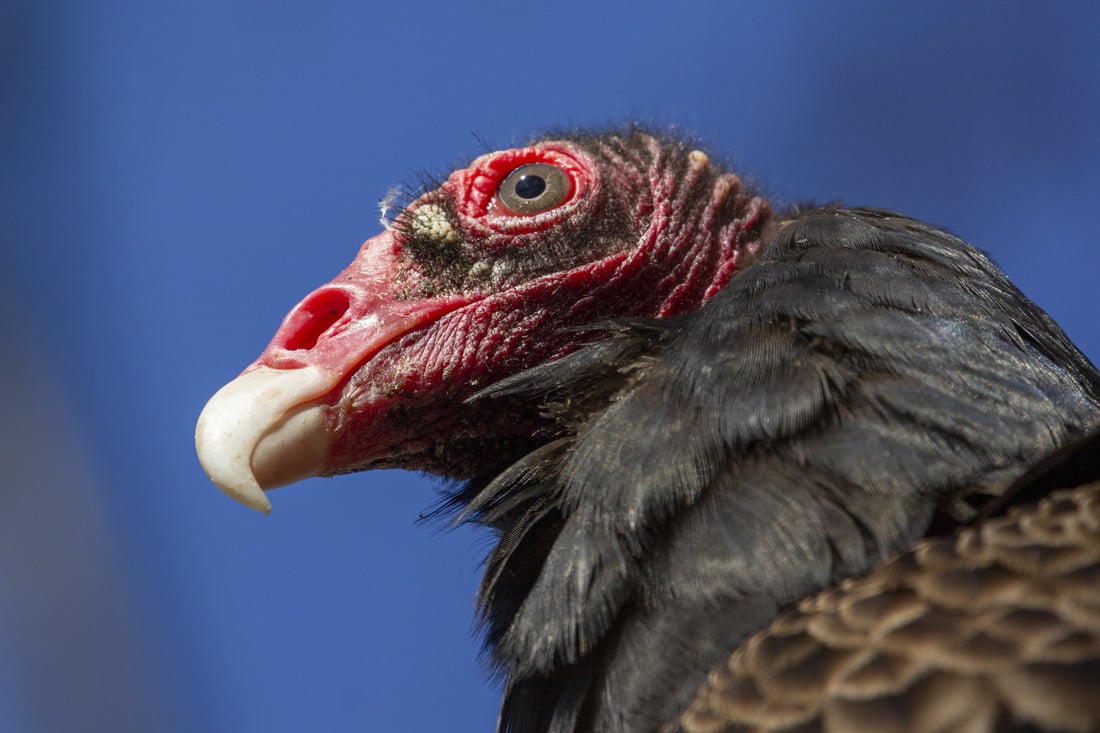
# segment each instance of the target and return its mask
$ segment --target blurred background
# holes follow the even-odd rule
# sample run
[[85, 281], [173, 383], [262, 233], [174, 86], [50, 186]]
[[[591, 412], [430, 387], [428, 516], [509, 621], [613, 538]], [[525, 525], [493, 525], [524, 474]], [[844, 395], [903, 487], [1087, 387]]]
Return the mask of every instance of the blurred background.
[[0, 731], [212, 731], [491, 730], [499, 691], [482, 671], [470, 619], [485, 536], [416, 521], [435, 497], [431, 480], [395, 471], [314, 481], [275, 493], [273, 514], [264, 517], [230, 501], [207, 482], [193, 454], [193, 425], [206, 399], [259, 353], [296, 299], [337, 274], [378, 226], [378, 201], [391, 186], [463, 164], [488, 146], [507, 148], [545, 127], [607, 125], [632, 120], [681, 125], [779, 201], [834, 200], [890, 207], [947, 227], [991, 253], [1028, 295], [1045, 307], [1095, 362], [1100, 358], [1100, 231], [1100, 5], [1090, 3], [926, 2], [904, 9], [877, 2], [498, 2], [336, 3], [202, 1], [182, 3], [4, 1], [0, 6], [0, 495]]

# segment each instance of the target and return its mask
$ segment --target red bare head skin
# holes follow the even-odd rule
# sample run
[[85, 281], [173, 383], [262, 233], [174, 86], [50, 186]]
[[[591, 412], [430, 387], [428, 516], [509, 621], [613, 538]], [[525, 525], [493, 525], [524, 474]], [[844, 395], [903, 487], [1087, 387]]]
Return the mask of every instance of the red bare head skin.
[[637, 129], [616, 135], [568, 136], [481, 156], [400, 212], [388, 230], [365, 243], [354, 262], [331, 282], [308, 296], [289, 314], [266, 351], [247, 369], [286, 370], [310, 366], [323, 375], [305, 402], [322, 408], [328, 434], [328, 455], [318, 473], [328, 475], [376, 467], [405, 467], [461, 479], [500, 465], [548, 437], [537, 407], [467, 398], [493, 382], [524, 369], [560, 357], [594, 337], [577, 327], [619, 317], [665, 317], [697, 309], [724, 287], [745, 259], [757, 251], [771, 211], [763, 200], [744, 191], [740, 179], [711, 165], [704, 153]]

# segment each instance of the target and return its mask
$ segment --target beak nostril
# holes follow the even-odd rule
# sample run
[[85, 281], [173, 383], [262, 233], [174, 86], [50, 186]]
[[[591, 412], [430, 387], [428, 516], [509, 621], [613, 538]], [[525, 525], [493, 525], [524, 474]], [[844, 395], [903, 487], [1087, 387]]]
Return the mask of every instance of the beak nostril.
[[308, 350], [312, 349], [323, 335], [346, 313], [350, 305], [349, 297], [343, 290], [335, 288], [324, 288], [313, 293], [299, 304], [283, 329], [283, 347], [289, 351]]

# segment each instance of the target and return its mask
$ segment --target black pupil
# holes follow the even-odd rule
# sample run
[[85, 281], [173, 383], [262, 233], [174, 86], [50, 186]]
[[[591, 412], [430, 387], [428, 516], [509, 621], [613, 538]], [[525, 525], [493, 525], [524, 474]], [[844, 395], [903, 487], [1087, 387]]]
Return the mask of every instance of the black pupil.
[[521, 198], [530, 200], [535, 199], [543, 193], [547, 189], [547, 184], [544, 178], [538, 175], [529, 174], [521, 176], [515, 185], [515, 193]]

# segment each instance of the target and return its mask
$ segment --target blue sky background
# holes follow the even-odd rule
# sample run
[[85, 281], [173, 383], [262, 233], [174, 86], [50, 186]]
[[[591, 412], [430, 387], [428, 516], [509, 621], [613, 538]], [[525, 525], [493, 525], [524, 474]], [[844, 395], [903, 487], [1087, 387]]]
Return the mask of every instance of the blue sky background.
[[6, 409], [0, 423], [0, 617], [0, 730], [211, 731], [490, 730], [498, 690], [483, 676], [471, 630], [472, 602], [486, 539], [472, 530], [444, 531], [416, 519], [434, 500], [431, 481], [397, 471], [313, 481], [275, 493], [269, 518], [232, 503], [207, 482], [193, 454], [193, 423], [206, 398], [258, 354], [296, 299], [335, 275], [378, 228], [378, 200], [391, 186], [464, 163], [488, 145], [506, 148], [542, 128], [641, 120], [682, 125], [780, 201], [839, 199], [894, 208], [948, 227], [990, 252], [1032, 298], [1048, 309], [1093, 360], [1099, 360], [1100, 7], [1093, 3], [925, 2], [903, 10], [878, 2], [477, 3], [133, 2], [59, 3], [11, 0], [0, 5], [0, 380]]

